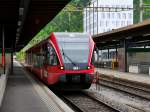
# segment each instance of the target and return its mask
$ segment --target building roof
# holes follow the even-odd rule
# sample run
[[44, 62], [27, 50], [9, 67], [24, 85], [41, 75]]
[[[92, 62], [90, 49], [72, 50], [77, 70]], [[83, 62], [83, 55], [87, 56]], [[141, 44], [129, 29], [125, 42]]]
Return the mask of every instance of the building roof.
[[112, 30], [112, 31], [107, 32], [96, 35], [93, 36], [93, 39], [98, 47], [105, 48], [109, 48], [109, 46], [112, 47], [120, 46], [120, 42], [124, 40], [128, 40], [128, 42], [134, 46], [143, 45], [148, 45], [150, 40], [150, 18], [149, 20], [145, 20], [145, 21], [140, 23], [121, 28]]
[[[2, 35], [3, 28], [5, 33], [5, 47], [8, 48], [14, 47], [17, 50], [19, 50], [25, 46], [46, 24], [55, 17], [68, 2], [72, 0], [1, 0], [0, 3], [0, 14], [1, 12], [0, 21], [1, 25], [0, 26], [0, 34]], [[2, 37], [1, 35], [0, 42], [0, 47], [2, 47]]]

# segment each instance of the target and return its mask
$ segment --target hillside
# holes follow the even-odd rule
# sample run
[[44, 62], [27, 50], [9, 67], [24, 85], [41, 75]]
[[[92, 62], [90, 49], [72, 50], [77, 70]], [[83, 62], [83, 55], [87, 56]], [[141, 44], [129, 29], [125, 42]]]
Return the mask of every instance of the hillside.
[[[139, 0], [134, 0], [134, 10], [135, 8], [134, 13], [134, 24], [139, 22], [140, 18], [140, 11], [139, 4]], [[147, 7], [144, 8], [143, 20], [148, 19], [150, 19], [150, 7], [148, 8], [149, 7], [145, 8]], [[146, 5], [150, 5], [150, 0], [143, 0], [143, 4]]]

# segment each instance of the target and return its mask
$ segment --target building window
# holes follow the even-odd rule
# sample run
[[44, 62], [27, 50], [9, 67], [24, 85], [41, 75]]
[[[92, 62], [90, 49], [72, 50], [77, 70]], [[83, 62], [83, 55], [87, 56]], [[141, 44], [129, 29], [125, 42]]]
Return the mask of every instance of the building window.
[[100, 27], [104, 26], [104, 21], [100, 21], [99, 24], [100, 22]]
[[121, 8], [125, 8], [126, 6], [125, 5], [121, 5]]
[[116, 27], [118, 27], [118, 21], [116, 21]]
[[125, 26], [125, 21], [121, 21], [121, 26]]
[[127, 21], [127, 25], [131, 25], [132, 24], [131, 21]]
[[127, 5], [127, 8], [132, 8], [132, 5]]
[[92, 28], [92, 24], [90, 22], [89, 27], [91, 30]]
[[115, 26], [115, 21], [112, 21], [112, 25]]
[[109, 25], [109, 21], [106, 21], [106, 27], [110, 26]]
[[105, 32], [105, 29], [103, 29], [103, 32]]
[[110, 13], [107, 13], [107, 18], [110, 19]]
[[132, 19], [132, 14], [130, 13], [128, 13], [128, 18], [131, 19]]
[[117, 21], [117, 27], [121, 26], [120, 25], [120, 21]]
[[119, 8], [120, 6], [121, 5], [116, 5], [116, 8]]
[[109, 28], [108, 31], [109, 31], [113, 30]]
[[97, 23], [95, 21], [92, 28], [93, 30], [93, 26], [95, 29], [97, 27]]
[[117, 18], [120, 19], [121, 18], [121, 14], [119, 13], [117, 13]]
[[122, 15], [123, 19], [126, 19], [126, 13], [123, 13]]
[[102, 19], [105, 19], [105, 13], [102, 13], [101, 16]]
[[103, 5], [99, 4], [99, 7], [103, 7]]
[[111, 13], [111, 18], [115, 18], [115, 14], [113, 13]]

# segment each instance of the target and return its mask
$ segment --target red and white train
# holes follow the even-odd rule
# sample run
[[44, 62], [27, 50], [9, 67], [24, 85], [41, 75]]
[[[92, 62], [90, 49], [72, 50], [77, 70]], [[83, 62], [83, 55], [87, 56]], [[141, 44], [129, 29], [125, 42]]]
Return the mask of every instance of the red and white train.
[[51, 33], [51, 35], [46, 39], [42, 41], [36, 45], [26, 51], [26, 62], [28, 66], [29, 69], [33, 72], [42, 80], [48, 85], [50, 86], [51, 85], [58, 88], [63, 89], [88, 89], [90, 86], [93, 80], [94, 76], [94, 49], [95, 45], [94, 42], [89, 34], [85, 33], [71, 33], [65, 32], [67, 33], [60, 32], [56, 32], [58, 33]]

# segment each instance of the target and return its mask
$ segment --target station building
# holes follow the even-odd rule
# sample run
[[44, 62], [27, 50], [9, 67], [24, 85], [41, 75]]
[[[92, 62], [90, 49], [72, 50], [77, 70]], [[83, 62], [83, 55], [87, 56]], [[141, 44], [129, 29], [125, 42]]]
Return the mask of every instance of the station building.
[[134, 24], [133, 23], [133, 0], [92, 0], [84, 9], [83, 16], [83, 20], [84, 30], [85, 32], [89, 32], [92, 36], [93, 35], [109, 31], [111, 31], [111, 30], [126, 26]]

